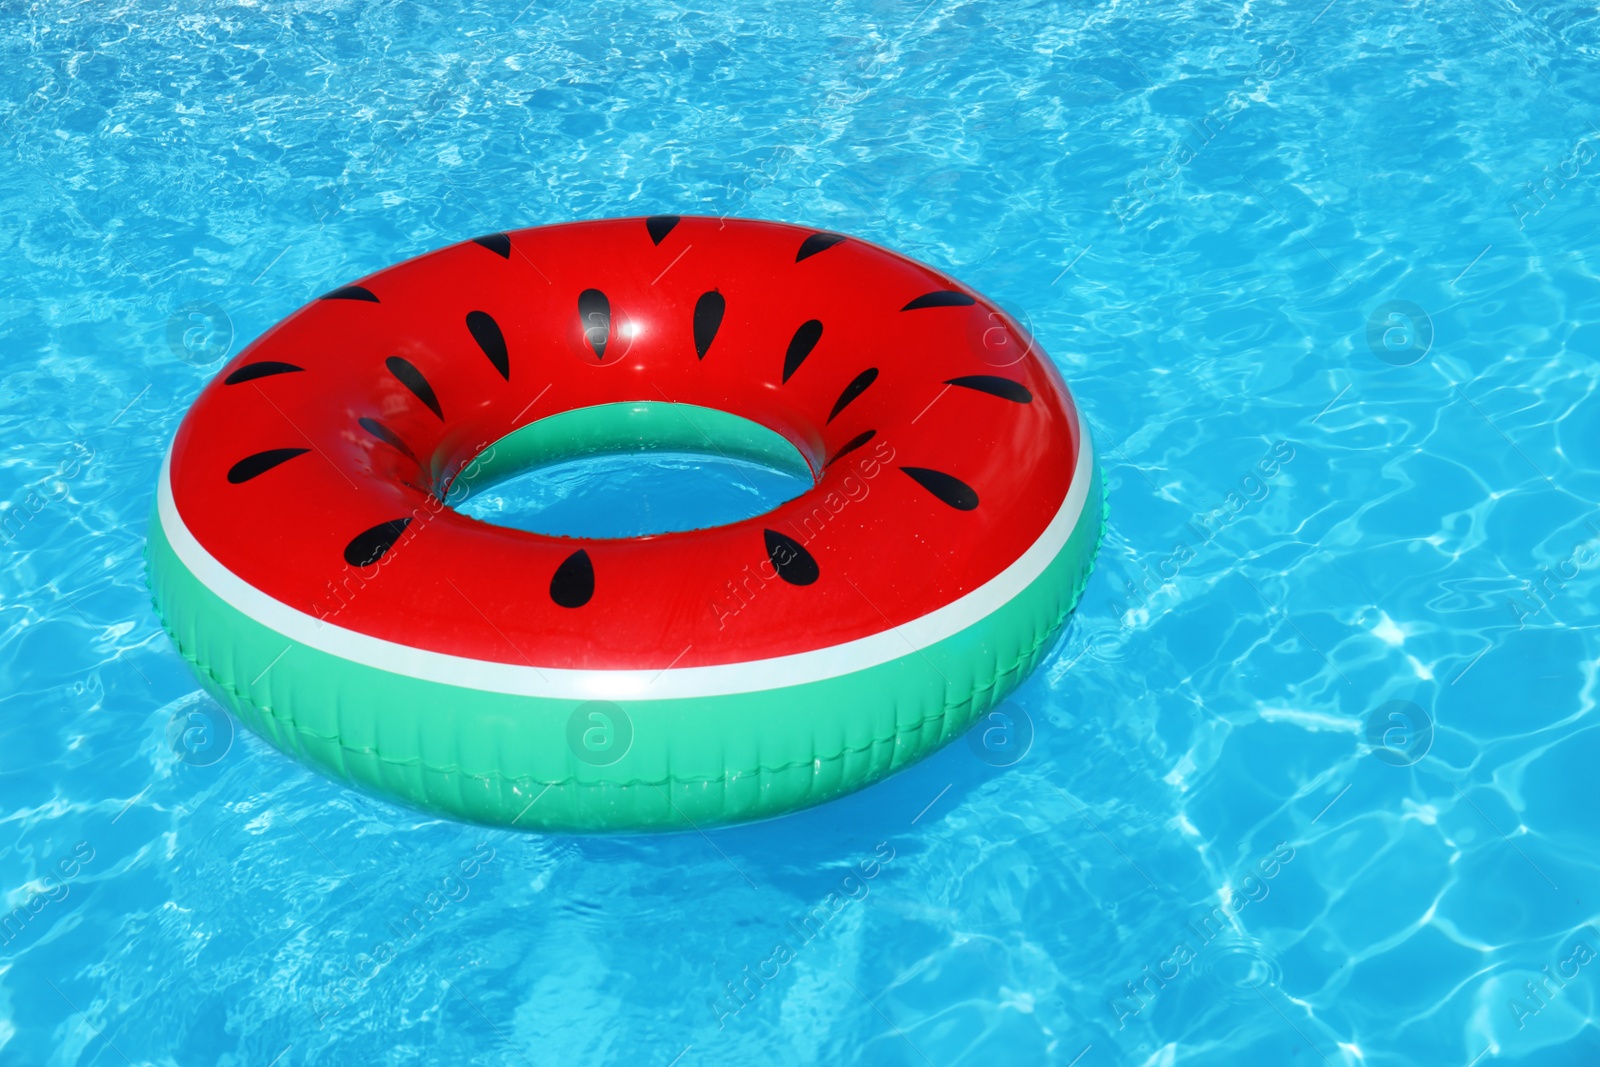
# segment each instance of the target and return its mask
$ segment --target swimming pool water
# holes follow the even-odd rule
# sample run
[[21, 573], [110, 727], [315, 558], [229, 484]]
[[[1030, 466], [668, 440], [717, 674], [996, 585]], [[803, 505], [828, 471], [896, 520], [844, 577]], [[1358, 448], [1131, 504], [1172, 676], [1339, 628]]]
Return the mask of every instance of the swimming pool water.
[[709, 445], [705, 454], [660, 452], [582, 457], [524, 472], [471, 493], [458, 502], [445, 495], [455, 510], [492, 524], [559, 536], [630, 537], [680, 530], [702, 529], [760, 515], [812, 488], [813, 481], [792, 471], [780, 471], [749, 460], [719, 454]]
[[[1596, 685], [1600, 486], [1600, 201], [1600, 18], [1581, 4], [1094, 2], [593, 3], [218, 3], [89, 2], [0, 9], [0, 485], [7, 566], [0, 573], [0, 894], [0, 1060], [7, 1064], [563, 1064], [1558, 1065], [1600, 1064]], [[1043, 666], [977, 735], [861, 794], [774, 822], [714, 832], [589, 840], [487, 831], [406, 812], [321, 779], [231, 725], [203, 696], [151, 614], [140, 557], [158, 462], [184, 410], [223, 359], [313, 295], [405, 257], [483, 232], [570, 219], [660, 212], [746, 214], [857, 234], [937, 265], [1018, 311], [1064, 371], [1098, 437], [1113, 512], [1098, 571], [1069, 630]]]

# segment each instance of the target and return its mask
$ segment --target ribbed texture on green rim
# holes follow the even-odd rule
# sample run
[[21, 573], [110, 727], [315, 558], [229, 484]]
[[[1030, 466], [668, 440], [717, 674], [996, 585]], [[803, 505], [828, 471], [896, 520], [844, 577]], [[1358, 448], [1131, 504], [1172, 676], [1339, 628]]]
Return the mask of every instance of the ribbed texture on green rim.
[[856, 790], [926, 756], [965, 731], [1035, 668], [1077, 603], [1092, 571], [1108, 512], [1097, 466], [1083, 510], [1068, 541], [1037, 579], [1006, 605], [959, 633], [906, 656], [853, 674], [755, 693], [682, 699], [616, 701], [632, 722], [634, 737], [626, 756], [605, 767], [582, 762], [568, 745], [568, 721], [582, 701], [501, 694], [407, 677], [346, 660], [288, 639], [222, 600], [182, 565], [154, 514], [147, 547], [148, 581], [165, 629], [210, 693], [252, 729], [281, 750], [354, 785], [431, 811], [488, 824], [534, 829], [592, 831], [674, 830], [776, 816]]

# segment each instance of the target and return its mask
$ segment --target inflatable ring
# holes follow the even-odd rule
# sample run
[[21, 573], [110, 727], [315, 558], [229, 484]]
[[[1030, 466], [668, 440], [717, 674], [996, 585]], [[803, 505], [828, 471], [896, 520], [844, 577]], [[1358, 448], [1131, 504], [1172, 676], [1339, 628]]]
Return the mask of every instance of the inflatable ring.
[[[310, 302], [247, 347], [207, 385], [181, 423], [161, 470], [147, 552], [151, 593], [169, 635], [211, 693], [274, 746], [344, 781], [426, 809], [493, 825], [578, 830], [675, 829], [778, 815], [863, 787], [958, 738], [1038, 664], [1083, 592], [1104, 526], [1101, 481], [1086, 429], [1056, 370], [1009, 315], [939, 272], [862, 240], [769, 222], [661, 216], [564, 224], [481, 237], [404, 262]], [[491, 482], [570, 457], [651, 449], [742, 457], [806, 474], [815, 487], [765, 514], [726, 526], [624, 539], [572, 539], [495, 526], [450, 507]]]

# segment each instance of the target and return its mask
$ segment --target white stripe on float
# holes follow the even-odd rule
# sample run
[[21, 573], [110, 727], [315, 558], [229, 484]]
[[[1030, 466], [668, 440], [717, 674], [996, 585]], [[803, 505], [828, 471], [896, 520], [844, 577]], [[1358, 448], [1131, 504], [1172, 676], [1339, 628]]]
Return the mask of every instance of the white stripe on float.
[[1076, 529], [1092, 480], [1094, 458], [1088, 428], [1080, 417], [1080, 450], [1069, 490], [1059, 510], [1039, 538], [999, 575], [958, 599], [908, 623], [841, 644], [783, 656], [732, 664], [662, 669], [580, 670], [520, 665], [453, 655], [398, 644], [326, 622], [279, 601], [232, 573], [195, 538], [178, 513], [171, 487], [171, 449], [163, 460], [158, 489], [158, 513], [161, 526], [181, 563], [206, 587], [236, 609], [287, 638], [336, 657], [395, 674], [469, 689], [559, 699], [666, 699], [739, 694], [805, 684], [858, 672], [901, 658], [958, 633], [1004, 606], [1042, 574]]

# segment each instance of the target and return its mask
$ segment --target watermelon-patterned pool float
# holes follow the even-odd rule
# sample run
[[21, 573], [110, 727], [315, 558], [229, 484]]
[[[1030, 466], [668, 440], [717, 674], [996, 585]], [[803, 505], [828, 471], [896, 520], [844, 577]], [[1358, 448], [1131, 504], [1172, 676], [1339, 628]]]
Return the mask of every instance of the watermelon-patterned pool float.
[[[1056, 370], [1010, 317], [942, 273], [861, 240], [771, 222], [660, 216], [566, 224], [490, 235], [421, 256], [329, 293], [288, 317], [228, 363], [183, 419], [161, 473], [148, 549], [150, 585], [169, 634], [213, 694], [270, 742], [339, 778], [425, 808], [487, 823], [549, 829], [675, 829], [777, 815], [865, 786], [960, 736], [1038, 663], [1081, 595], [1104, 527], [1102, 488], [1087, 431]], [[622, 539], [574, 539], [500, 527], [460, 514], [450, 506], [495, 480], [577, 456], [655, 449], [739, 457], [808, 474], [815, 488], [765, 514], [726, 526]]]

